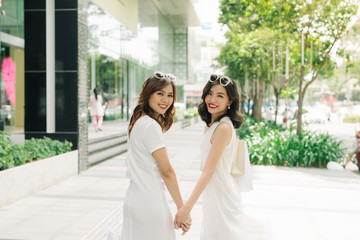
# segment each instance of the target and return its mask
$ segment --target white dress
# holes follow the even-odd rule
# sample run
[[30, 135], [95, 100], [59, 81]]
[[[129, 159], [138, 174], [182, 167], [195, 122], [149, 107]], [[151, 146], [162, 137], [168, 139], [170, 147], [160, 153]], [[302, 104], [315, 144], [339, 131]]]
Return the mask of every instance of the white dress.
[[211, 147], [211, 137], [218, 124], [221, 122], [227, 122], [232, 128], [232, 137], [229, 143], [225, 149], [211, 178], [202, 195], [203, 217], [200, 240], [238, 240], [242, 239], [242, 218], [243, 214], [242, 212], [241, 197], [233, 177], [230, 175], [230, 171], [232, 163], [232, 156], [235, 144], [236, 136], [236, 132], [231, 121], [228, 117], [223, 117], [220, 122], [213, 123], [203, 137], [201, 144], [201, 158], [202, 156], [201, 170], [203, 168]]
[[173, 219], [171, 215], [170, 209], [165, 196], [165, 186], [160, 174], [156, 161], [152, 156], [152, 152], [161, 148], [165, 147], [164, 135], [160, 126], [155, 120], [148, 116], [144, 116], [137, 120], [131, 132], [128, 144], [128, 154], [126, 159], [127, 171], [127, 175], [130, 179], [130, 184], [127, 190], [123, 208], [123, 222], [121, 236], [121, 240], [176, 240], [173, 224]]
[[102, 106], [102, 99], [101, 95], [98, 95], [96, 99], [93, 93], [90, 97], [91, 108], [90, 109], [90, 115], [93, 116], [103, 116], [104, 114], [104, 110]]

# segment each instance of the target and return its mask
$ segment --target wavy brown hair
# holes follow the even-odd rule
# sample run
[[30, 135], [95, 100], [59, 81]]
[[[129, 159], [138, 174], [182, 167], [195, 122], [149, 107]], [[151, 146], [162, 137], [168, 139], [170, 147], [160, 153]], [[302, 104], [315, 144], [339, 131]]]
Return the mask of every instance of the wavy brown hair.
[[[236, 129], [241, 127], [241, 126], [244, 121], [244, 119], [242, 115], [239, 110], [240, 106], [240, 97], [235, 82], [228, 77], [225, 77], [232, 81], [233, 82], [229, 84], [226, 86], [222, 86], [225, 88], [228, 95], [229, 99], [232, 103], [231, 103], [230, 107], [225, 114], [218, 117], [214, 122], [220, 121], [223, 117], [228, 116]], [[199, 104], [198, 109], [199, 115], [204, 122], [205, 122], [207, 126], [210, 126], [211, 120], [211, 115], [208, 110], [205, 101], [206, 96], [210, 93], [209, 92], [214, 85], [216, 85], [220, 84], [218, 80], [213, 82], [208, 81], [208, 82], [203, 89], [202, 98], [202, 103]]]
[[[175, 108], [174, 104], [176, 100], [177, 95], [176, 94], [176, 87], [174, 82], [165, 77], [159, 79], [152, 75], [146, 79], [142, 86], [142, 90], [138, 98], [138, 102], [133, 112], [128, 128], [128, 135], [130, 138], [130, 134], [137, 120], [144, 114], [149, 116], [158, 122], [164, 133], [172, 126], [175, 113]], [[160, 114], [157, 118], [156, 116], [156, 112], [153, 111], [149, 105], [149, 100], [152, 94], [164, 88], [171, 83], [173, 90], [173, 102], [164, 115]]]

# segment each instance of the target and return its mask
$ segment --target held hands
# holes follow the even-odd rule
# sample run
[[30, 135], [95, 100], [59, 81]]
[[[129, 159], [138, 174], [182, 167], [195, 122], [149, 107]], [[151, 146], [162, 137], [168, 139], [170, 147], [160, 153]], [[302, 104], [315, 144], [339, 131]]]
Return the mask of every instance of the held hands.
[[190, 211], [183, 207], [179, 209], [175, 217], [174, 222], [174, 228], [177, 229], [181, 228], [183, 231], [182, 236], [186, 234], [189, 230], [192, 223], [192, 220], [190, 215]]

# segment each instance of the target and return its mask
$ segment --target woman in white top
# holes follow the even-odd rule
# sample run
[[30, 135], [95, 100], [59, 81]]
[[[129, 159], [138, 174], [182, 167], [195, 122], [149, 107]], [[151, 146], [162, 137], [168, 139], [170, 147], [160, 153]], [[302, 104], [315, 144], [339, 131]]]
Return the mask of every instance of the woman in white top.
[[203, 102], [198, 106], [199, 114], [206, 124], [204, 136], [201, 142], [202, 167], [202, 173], [190, 197], [176, 215], [174, 222], [176, 228], [180, 227], [179, 223], [190, 217], [191, 210], [202, 193], [203, 219], [200, 240], [237, 240], [242, 239], [242, 226], [241, 221], [242, 217], [241, 200], [240, 193], [233, 177], [230, 173], [231, 168], [236, 137], [236, 128], [240, 127], [244, 120], [239, 111], [240, 99], [235, 82], [228, 77], [212, 74], [208, 82], [204, 87], [202, 97]]
[[98, 92], [96, 88], [95, 87], [93, 91], [94, 95], [91, 95], [89, 100], [91, 105], [90, 112], [90, 113], [92, 117], [93, 123], [96, 132], [97, 130], [102, 131], [101, 126], [102, 126], [104, 111], [102, 105], [102, 101], [103, 101], [101, 96]]
[[[128, 154], [126, 159], [127, 171], [127, 175], [130, 179], [130, 184], [126, 193], [123, 210], [123, 223], [122, 227], [121, 240], [176, 240], [173, 224], [173, 220], [165, 195], [165, 185], [176, 205], [179, 210], [183, 204], [177, 181], [176, 175], [170, 163], [166, 150], [163, 132], [167, 131], [172, 125], [175, 112], [174, 104], [176, 96], [175, 76], [171, 74], [165, 74], [157, 71], [155, 74], [146, 79], [143, 85], [142, 91], [139, 96], [138, 104], [135, 108], [128, 127]], [[181, 225], [184, 232], [188, 231], [191, 223], [190, 221]]]

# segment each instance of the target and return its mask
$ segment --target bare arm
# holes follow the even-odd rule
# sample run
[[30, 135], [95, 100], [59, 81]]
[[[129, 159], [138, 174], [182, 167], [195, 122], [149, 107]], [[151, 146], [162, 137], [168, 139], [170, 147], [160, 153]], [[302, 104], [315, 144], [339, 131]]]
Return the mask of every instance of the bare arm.
[[166, 150], [166, 148], [160, 148], [152, 153], [152, 154], [156, 161], [160, 171], [160, 174], [169, 192], [177, 207], [177, 209], [179, 209], [183, 206], [183, 202], [181, 196], [175, 172], [172, 167], [169, 160]]
[[215, 170], [218, 163], [228, 143], [230, 142], [232, 134], [232, 128], [228, 124], [224, 123], [220, 123], [217, 127], [213, 134], [212, 139], [213, 139], [211, 148], [205, 163], [205, 165], [201, 175], [195, 186], [193, 191], [189, 198], [184, 205], [178, 212], [175, 218], [175, 223], [179, 228], [179, 224], [185, 221], [190, 217], [190, 213], [195, 204], [204, 190], [210, 180], [212, 175]]

